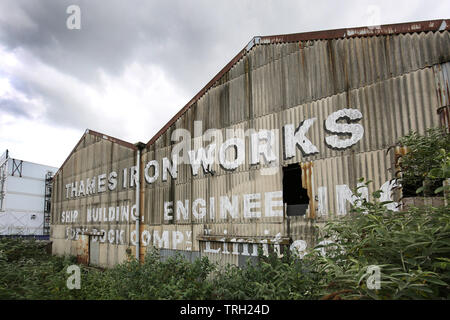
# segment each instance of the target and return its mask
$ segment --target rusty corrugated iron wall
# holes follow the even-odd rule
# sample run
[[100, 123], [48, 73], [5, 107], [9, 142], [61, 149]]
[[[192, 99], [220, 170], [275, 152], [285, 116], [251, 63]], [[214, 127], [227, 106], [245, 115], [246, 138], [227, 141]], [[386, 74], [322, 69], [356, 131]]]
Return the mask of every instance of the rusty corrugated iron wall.
[[[211, 143], [202, 139], [202, 134], [209, 129], [217, 129], [225, 140], [227, 129], [234, 129], [245, 142], [245, 162], [232, 171], [227, 171], [216, 161], [210, 169], [213, 173], [204, 173], [201, 168], [195, 177], [189, 164], [178, 164], [178, 178], [165, 181], [160, 178], [149, 184], [141, 171], [141, 259], [151, 247], [161, 248], [164, 258], [180, 252], [191, 259], [204, 255], [217, 262], [244, 265], [248, 259], [254, 259], [258, 249], [280, 251], [296, 240], [304, 240], [309, 247], [315, 243], [316, 229], [328, 219], [346, 214], [350, 208], [351, 190], [356, 187], [359, 178], [373, 181], [366, 193], [389, 187], [389, 181], [395, 177], [396, 151], [389, 148], [402, 136], [413, 130], [421, 132], [430, 127], [449, 124], [448, 76], [450, 56], [450, 36], [447, 20], [385, 26], [378, 29], [358, 28], [317, 33], [255, 38], [249, 46], [241, 52], [149, 142], [143, 151], [141, 167], [144, 171], [148, 162], [155, 160], [161, 165], [164, 157], [171, 159], [175, 143], [170, 139], [176, 129], [186, 129], [191, 135], [190, 146], [194, 151]], [[85, 136], [61, 169], [55, 180], [57, 198], [53, 202], [54, 222], [64, 210], [73, 210], [95, 204], [106, 207], [120, 204], [120, 199], [134, 202], [134, 188], [96, 196], [70, 200], [64, 199], [65, 184], [113, 170], [119, 172], [136, 164], [136, 148], [119, 140], [90, 134]], [[304, 188], [309, 199], [307, 213], [303, 216], [265, 216], [267, 205], [264, 198], [269, 193], [283, 190], [283, 166], [297, 164], [302, 173], [299, 189]], [[360, 110], [362, 117], [358, 122], [364, 129], [364, 135], [356, 144], [344, 150], [331, 149], [324, 141], [332, 133], [325, 131], [324, 124], [329, 115], [345, 108]], [[278, 131], [275, 165], [250, 165], [248, 139], [242, 133], [249, 129]], [[316, 118], [306, 135], [320, 152], [305, 156], [299, 149], [291, 159], [284, 160], [282, 127], [287, 124], [299, 125], [309, 118]], [[126, 231], [125, 242], [120, 245], [99, 242], [99, 253], [98, 264], [105, 266], [124, 260], [127, 248], [134, 251], [134, 221], [123, 224]], [[51, 236], [57, 241], [55, 253], [73, 253], [86, 242], [62, 241], [67, 224], [55, 223]], [[219, 217], [219, 200], [221, 196], [238, 197], [238, 216]], [[244, 217], [243, 194], [259, 195], [261, 217]], [[204, 199], [205, 214], [198, 219], [192, 215], [192, 204], [198, 199]], [[114, 222], [102, 227], [82, 220], [77, 222], [82, 227], [110, 230]], [[164, 220], [165, 207], [171, 201], [173, 206], [173, 220]], [[176, 212], [177, 202], [189, 208], [184, 212]], [[201, 128], [199, 136], [193, 136], [199, 124]], [[399, 195], [393, 192], [393, 199], [398, 201]]]
[[[439, 125], [438, 109], [442, 106], [436, 91], [445, 75], [441, 75], [443, 62], [450, 59], [449, 32], [423, 32], [407, 34], [269, 44], [257, 44], [244, 56], [158, 138], [150, 144], [144, 161], [155, 160], [161, 162], [163, 156], [170, 158], [171, 148], [170, 137], [174, 129], [184, 128], [194, 133], [194, 121], [202, 121], [203, 130], [218, 128], [225, 136], [225, 129], [281, 129], [285, 123], [299, 124], [307, 118], [317, 117], [315, 124], [307, 134], [320, 151], [317, 155], [303, 156], [299, 150], [294, 158], [284, 161], [281, 148], [277, 151], [281, 166], [298, 162], [303, 172], [302, 178], [310, 199], [308, 214], [302, 217], [290, 217], [289, 231], [292, 240], [301, 239], [312, 245], [315, 239], [314, 225], [349, 210], [350, 203], [346, 202], [345, 208], [339, 208], [336, 186], [343, 185], [355, 188], [360, 177], [373, 181], [369, 188], [369, 195], [394, 177], [395, 154], [387, 150], [402, 136], [413, 130], [423, 132], [426, 128]], [[247, 157], [245, 163], [229, 174], [215, 162], [213, 166], [214, 175], [201, 173], [193, 177], [189, 165], [180, 165], [177, 180], [159, 181], [146, 185], [147, 221], [168, 226], [162, 217], [164, 202], [188, 199], [189, 203], [198, 198], [207, 199], [224, 195], [229, 196], [282, 190], [282, 169], [273, 175], [261, 175], [260, 166], [251, 167]], [[202, 252], [206, 239], [251, 236], [265, 238], [275, 237], [278, 232], [286, 236], [286, 220], [280, 217], [272, 218], [262, 217], [253, 223], [241, 216], [231, 221], [196, 219], [189, 215], [189, 220], [177, 222], [169, 228], [191, 229], [194, 245], [187, 249]], [[361, 123], [365, 130], [363, 138], [355, 145], [344, 151], [334, 150], [325, 146], [325, 136], [329, 135], [322, 126], [328, 115], [343, 108], [356, 108], [364, 115]], [[237, 263], [238, 256], [220, 254], [216, 259]], [[322, 188], [321, 197], [326, 196], [320, 207], [318, 203], [318, 188]], [[192, 149], [208, 146], [200, 144], [192, 138]], [[173, 250], [186, 250], [186, 246], [174, 246]], [[279, 146], [284, 143], [279, 135]], [[240, 202], [239, 212], [244, 211]], [[196, 242], [196, 235], [203, 239]], [[203, 238], [202, 233], [212, 235]], [[246, 147], [246, 158], [250, 151]]]
[[[134, 145], [88, 130], [83, 136], [71, 155], [55, 176], [53, 183], [51, 237], [53, 244], [52, 250], [54, 254], [63, 255], [67, 254], [76, 256], [79, 262], [102, 266], [112, 266], [127, 257], [126, 251], [130, 246], [130, 233], [135, 230], [131, 209], [135, 201], [135, 191], [128, 181], [126, 189], [117, 187], [113, 190], [109, 190], [79, 197], [71, 196], [71, 190], [66, 189], [66, 185], [77, 182], [77, 190], [81, 181], [114, 171], [118, 173], [117, 185], [122, 187], [124, 182], [123, 169], [128, 168], [128, 174], [125, 178], [130, 181], [129, 173], [136, 161]], [[109, 208], [118, 208], [121, 215], [122, 208], [128, 208], [128, 223], [125, 217], [109, 219]], [[89, 219], [87, 214], [88, 210], [95, 210], [96, 219]], [[98, 181], [94, 181], [97, 188], [98, 188]]]

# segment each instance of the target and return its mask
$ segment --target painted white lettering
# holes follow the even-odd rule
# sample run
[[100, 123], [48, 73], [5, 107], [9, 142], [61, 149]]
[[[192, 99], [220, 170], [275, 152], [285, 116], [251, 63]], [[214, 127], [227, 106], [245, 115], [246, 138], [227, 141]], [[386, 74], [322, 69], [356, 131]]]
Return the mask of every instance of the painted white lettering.
[[130, 169], [130, 187], [134, 187], [139, 181], [139, 177], [138, 175], [137, 168], [136, 166], [132, 166]]
[[209, 200], [210, 206], [209, 210], [210, 209], [209, 213], [210, 215], [210, 219], [213, 220], [215, 219], [215, 199], [214, 197], [210, 197], [210, 202]]
[[318, 188], [318, 216], [322, 216], [323, 217], [328, 215], [328, 211], [327, 210], [328, 206], [327, 187], [323, 187], [323, 186]]
[[129, 169], [125, 168], [123, 170], [123, 185], [122, 183], [123, 188], [127, 188], [128, 186], [128, 170]]
[[216, 145], [211, 143], [207, 148], [199, 148], [196, 153], [195, 150], [190, 150], [188, 153], [190, 163], [192, 171], [192, 175], [194, 176], [198, 175], [198, 171], [201, 165], [205, 174], [210, 171], [214, 162], [214, 157]]
[[238, 217], [238, 197], [236, 196], [232, 196], [232, 202], [230, 202], [230, 200], [228, 196], [221, 196], [220, 199], [220, 216], [223, 220], [227, 218], [227, 212], [228, 212], [234, 220]]
[[212, 249], [211, 247], [211, 243], [210, 241], [206, 241], [205, 246], [205, 252], [208, 253], [219, 253], [221, 249], [221, 248], [216, 249]]
[[[206, 202], [204, 199], [200, 198], [195, 200], [194, 201], [192, 205], [192, 210], [193, 214], [196, 219], [201, 219], [205, 217], [206, 215]], [[196, 208], [200, 205], [202, 206], [200, 208]]]
[[136, 204], [134, 204], [131, 208], [131, 219], [132, 221], [136, 221], [137, 217], [136, 212]]
[[189, 200], [185, 200], [185, 201], [184, 205], [182, 201], [177, 201], [176, 204], [176, 219], [179, 220], [181, 219], [181, 214], [183, 215], [183, 219], [186, 220], [190, 219], [189, 218]]
[[167, 173], [169, 172], [172, 178], [173, 179], [177, 179], [177, 172], [178, 156], [173, 154], [172, 159], [172, 164], [171, 164], [169, 159], [165, 157], [163, 158], [162, 163], [162, 180], [167, 182], [168, 178]]
[[[259, 132], [251, 134], [251, 159], [250, 161], [252, 165], [256, 165], [256, 164], [260, 163], [260, 155], [262, 155], [266, 164], [267, 164], [278, 159], [274, 152], [275, 135], [273, 131], [269, 130], [260, 130]], [[262, 144], [259, 142], [266, 141], [266, 143]]]
[[133, 246], [136, 246], [137, 245], [136, 240], [136, 230], [132, 230], [134, 231], [131, 231], [130, 238], [130, 240]]
[[85, 193], [85, 189], [84, 182], [82, 181], [80, 181], [79, 186], [78, 192], [78, 196], [83, 196], [81, 195], [85, 196], [86, 195]]
[[[225, 141], [221, 146], [219, 150], [219, 161], [222, 167], [226, 170], [234, 170], [240, 165], [244, 163], [245, 159], [245, 144], [243, 139], [237, 138], [232, 138]], [[230, 161], [226, 159], [226, 150], [232, 147], [235, 152], [235, 156], [233, 160]]]
[[344, 109], [331, 113], [333, 114], [329, 115], [325, 122], [325, 129], [333, 133], [342, 134], [350, 134], [352, 138], [344, 139], [340, 139], [338, 135], [334, 135], [326, 137], [326, 143], [333, 148], [340, 149], [344, 149], [349, 147], [355, 144], [362, 138], [364, 133], [364, 129], [362, 125], [353, 123], [351, 124], [346, 124], [338, 123], [338, 120], [343, 119], [348, 119], [351, 121], [359, 120], [362, 119], [362, 115], [360, 111], [356, 109]]
[[179, 231], [173, 231], [172, 236], [172, 247], [175, 251], [177, 248], [177, 244], [182, 244], [184, 239], [183, 233]]
[[112, 244], [114, 243], [115, 237], [114, 238], [115, 231], [111, 229], [111, 230], [108, 231], [108, 241]]
[[97, 189], [99, 193], [107, 191], [106, 190], [106, 174], [102, 174], [98, 176], [98, 180]]
[[[387, 181], [382, 185], [380, 189], [381, 189], [380, 201], [384, 202], [389, 201], [393, 201], [392, 196], [392, 192], [394, 188], [398, 187], [398, 185], [395, 180], [391, 180], [393, 181]], [[385, 205], [387, 209], [394, 211], [398, 211], [399, 204], [397, 202], [393, 202]]]
[[124, 221], [129, 221], [129, 205], [122, 205], [121, 208], [121, 220]]
[[[145, 176], [146, 182], [150, 184], [154, 183], [157, 179], [159, 175], [159, 164], [156, 160], [152, 160], [148, 162], [144, 170], [144, 174]], [[154, 171], [153, 175], [150, 175], [149, 172], [150, 167], [152, 167], [154, 168], [153, 172]]]
[[77, 189], [78, 184], [79, 183], [75, 182], [73, 184], [72, 182], [71, 189], [71, 197], [76, 197], [78, 196]]
[[[274, 192], [266, 192], [265, 195], [265, 216], [268, 217], [279, 217], [283, 216], [283, 199], [282, 201], [283, 196], [282, 191], [276, 191]], [[274, 210], [275, 207], [281, 208], [278, 210]]]
[[158, 230], [154, 230], [153, 237], [153, 245], [156, 247], [160, 248], [164, 248], [168, 249], [170, 248], [169, 243], [169, 236], [168, 231], [164, 231], [163, 230], [162, 235], [160, 238]]
[[259, 194], [244, 194], [243, 199], [244, 197], [244, 218], [257, 218], [261, 217], [261, 213], [259, 210], [253, 211], [251, 210], [254, 209], [259, 209], [261, 208], [261, 204], [260, 202], [261, 198], [261, 194], [257, 193]]
[[319, 152], [318, 148], [305, 136], [307, 132], [317, 118], [310, 118], [312, 119], [307, 119], [301, 123], [299, 127], [294, 132], [294, 125], [290, 124], [284, 126], [284, 142], [285, 144], [284, 149], [284, 153], [285, 159], [290, 159], [296, 155], [296, 147], [299, 146], [304, 155], [309, 155], [314, 154]]
[[95, 177], [91, 179], [88, 178], [86, 181], [86, 195], [90, 195], [95, 193], [96, 191], [96, 181]]
[[361, 206], [361, 199], [365, 199], [368, 200], [368, 191], [367, 187], [363, 187], [362, 188], [363, 184], [358, 183], [358, 187], [361, 187], [357, 190], [362, 194], [360, 198], [353, 194], [348, 185], [336, 185], [336, 190], [337, 214], [340, 215], [347, 215], [347, 201], [356, 206]]
[[141, 235], [141, 242], [143, 246], [148, 246], [150, 242], [151, 238], [151, 235], [149, 231], [145, 230], [144, 230]]
[[109, 207], [109, 211], [108, 209], [109, 215], [109, 221], [114, 221], [115, 217], [115, 207]]
[[108, 189], [111, 191], [115, 190], [115, 189], [117, 185], [117, 173], [113, 171], [109, 174], [108, 183]]
[[71, 186], [70, 182], [68, 185], [67, 183], [65, 187], [66, 189], [66, 198], [68, 199], [69, 198], [69, 194]]
[[173, 201], [169, 201], [171, 202], [164, 202], [164, 220], [168, 221], [173, 219], [173, 214], [172, 216], [173, 211], [172, 206], [173, 208]]

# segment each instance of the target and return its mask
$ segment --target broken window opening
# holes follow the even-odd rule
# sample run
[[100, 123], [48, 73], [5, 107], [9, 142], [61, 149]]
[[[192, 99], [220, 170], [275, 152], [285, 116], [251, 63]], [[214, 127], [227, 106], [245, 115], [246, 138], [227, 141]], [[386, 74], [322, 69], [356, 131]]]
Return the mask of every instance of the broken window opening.
[[287, 206], [287, 216], [304, 216], [308, 208], [310, 200], [308, 196], [307, 191], [302, 185], [302, 170], [299, 164], [297, 163], [283, 167], [283, 201]]

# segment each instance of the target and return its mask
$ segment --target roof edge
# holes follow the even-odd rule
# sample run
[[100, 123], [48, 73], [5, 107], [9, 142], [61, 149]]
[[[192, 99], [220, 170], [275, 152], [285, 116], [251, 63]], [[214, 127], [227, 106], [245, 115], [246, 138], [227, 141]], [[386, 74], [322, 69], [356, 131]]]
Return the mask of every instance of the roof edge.
[[137, 147], [133, 144], [117, 138], [112, 137], [108, 135], [100, 133], [96, 131], [88, 129], [86, 129], [84, 133], [81, 137], [78, 142], [69, 154], [68, 156], [62, 164], [57, 171], [54, 176], [56, 176], [61, 170], [78, 147], [83, 140], [86, 135], [89, 134], [109, 141], [137, 151]]
[[94, 131], [95, 130], [86, 129], [85, 134], [90, 134], [101, 138], [129, 148], [134, 149], [132, 150], [137, 150], [137, 148], [135, 144], [116, 138], [105, 134]]
[[450, 30], [450, 19], [440, 19], [436, 20], [430, 20], [414, 22], [390, 24], [375, 26], [369, 26], [346, 28], [299, 33], [279, 35], [263, 36], [260, 41], [263, 44], [269, 43], [292, 42], [312, 40], [322, 40], [342, 38], [348, 38], [369, 36], [388, 35], [423, 32], [436, 31]]
[[299, 33], [265, 36], [254, 36], [243, 49], [224, 67], [178, 112], [150, 139], [146, 145], [147, 149], [151, 145], [171, 126], [226, 73], [248, 52], [254, 48], [257, 44], [266, 44], [283, 43], [314, 40], [321, 40], [372, 36], [387, 35], [391, 35], [409, 33], [450, 30], [450, 19], [439, 19], [435, 20], [430, 20], [414, 22], [391, 24], [376, 26], [370, 26], [336, 29]]

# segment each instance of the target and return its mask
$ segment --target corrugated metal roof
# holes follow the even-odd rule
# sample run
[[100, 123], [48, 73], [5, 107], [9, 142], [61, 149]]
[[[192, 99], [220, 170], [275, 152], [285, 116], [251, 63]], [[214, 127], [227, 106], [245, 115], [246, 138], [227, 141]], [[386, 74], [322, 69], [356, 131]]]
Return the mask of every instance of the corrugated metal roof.
[[371, 26], [329, 30], [301, 33], [278, 35], [255, 37], [204, 87], [160, 130], [148, 141], [147, 148], [151, 145], [171, 126], [194, 104], [208, 91], [244, 56], [257, 45], [264, 44], [270, 44], [296, 42], [305, 41], [354, 38], [359, 37], [383, 36], [399, 34], [416, 33], [432, 31], [439, 31], [450, 30], [450, 19], [440, 19], [438, 20], [433, 20], [416, 22], [393, 24], [370, 27]]
[[78, 142], [58, 170], [55, 175], [56, 176], [61, 170], [75, 151], [76, 151], [78, 147], [83, 140], [86, 135], [88, 134], [99, 137], [103, 139], [107, 140], [125, 147], [135, 150], [139, 149], [133, 144], [117, 138], [112, 137], [108, 135], [101, 133], [88, 129], [87, 128], [85, 132], [82, 136]]

